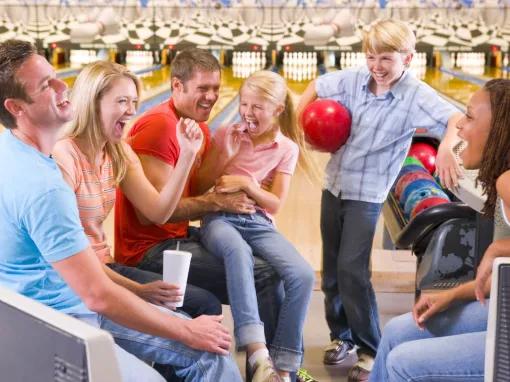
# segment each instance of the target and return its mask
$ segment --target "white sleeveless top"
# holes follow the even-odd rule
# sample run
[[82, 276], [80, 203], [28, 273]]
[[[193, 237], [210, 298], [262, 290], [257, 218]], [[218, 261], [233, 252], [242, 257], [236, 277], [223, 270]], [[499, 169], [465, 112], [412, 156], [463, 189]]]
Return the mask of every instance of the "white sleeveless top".
[[504, 208], [503, 201], [498, 197], [496, 204], [494, 218], [494, 233], [493, 240], [497, 240], [506, 237], [510, 237], [510, 219], [506, 216]]

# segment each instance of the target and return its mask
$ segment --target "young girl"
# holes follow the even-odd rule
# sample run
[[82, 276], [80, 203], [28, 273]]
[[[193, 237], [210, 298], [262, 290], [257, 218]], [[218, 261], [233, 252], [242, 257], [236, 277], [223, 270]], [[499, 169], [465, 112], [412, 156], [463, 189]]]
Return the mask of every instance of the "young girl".
[[[251, 75], [241, 87], [239, 111], [242, 123], [219, 129], [213, 137], [212, 147], [199, 172], [200, 187], [203, 192], [215, 183], [216, 191], [228, 193], [245, 192], [254, 202], [251, 214], [218, 213], [206, 216], [203, 220], [201, 232], [203, 245], [215, 256], [222, 258], [225, 264], [228, 293], [235, 326], [235, 335], [238, 348], [246, 350], [249, 363], [247, 373], [255, 381], [268, 381], [289, 380], [289, 373], [298, 370], [302, 357], [302, 332], [314, 281], [313, 270], [292, 245], [275, 228], [272, 217], [282, 205], [287, 195], [292, 175], [299, 157], [304, 169], [310, 169], [304, 144], [304, 139], [296, 124], [291, 98], [284, 79], [271, 71], [260, 71]], [[259, 316], [253, 278], [253, 251], [271, 264], [284, 282], [285, 296], [270, 353], [266, 347], [263, 326]]]
[[484, 208], [485, 215], [494, 216], [496, 222], [501, 218], [500, 225], [496, 224], [493, 243], [488, 247], [477, 272], [477, 279], [452, 289], [436, 293], [423, 294], [415, 305], [413, 312], [392, 319], [385, 328], [370, 378], [372, 382], [401, 381], [484, 381], [485, 340], [488, 314], [487, 307], [473, 300], [483, 300], [490, 289], [489, 274], [495, 257], [510, 256], [510, 190], [510, 80], [497, 79], [487, 82], [483, 88], [475, 93], [468, 104], [466, 115], [458, 123], [458, 135], [467, 145], [460, 155], [464, 167], [468, 169], [479, 169], [478, 178], [487, 196]]
[[[58, 142], [53, 151], [53, 155], [61, 168], [64, 178], [76, 194], [81, 222], [97, 256], [106, 265], [104, 269], [113, 280], [150, 302], [167, 306], [184, 297], [177, 287], [163, 282], [161, 275], [114, 263], [102, 224], [115, 204], [115, 191], [117, 184], [143, 214], [158, 223], [165, 223], [173, 212], [178, 201], [196, 155], [202, 144], [202, 132], [193, 120], [181, 120], [178, 138], [182, 154], [175, 168], [175, 181], [169, 181], [159, 193], [145, 177], [139, 159], [122, 139], [124, 126], [136, 112], [141, 86], [137, 77], [121, 65], [100, 61], [83, 68], [75, 83], [72, 96], [76, 114], [70, 128], [69, 137]], [[221, 314], [221, 304], [210, 292], [188, 285], [183, 310], [194, 317], [203, 314]]]

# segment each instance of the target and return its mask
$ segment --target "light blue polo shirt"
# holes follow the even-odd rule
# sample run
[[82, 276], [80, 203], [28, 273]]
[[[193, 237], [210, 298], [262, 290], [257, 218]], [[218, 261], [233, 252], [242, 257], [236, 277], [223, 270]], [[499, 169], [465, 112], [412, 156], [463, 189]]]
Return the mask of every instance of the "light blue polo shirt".
[[429, 86], [406, 71], [396, 84], [386, 93], [376, 96], [368, 89], [370, 74], [366, 67], [361, 67], [328, 73], [316, 79], [316, 91], [319, 97], [333, 99], [343, 104], [351, 112], [352, 120], [351, 133], [345, 145], [332, 155], [327, 165], [325, 188], [335, 195], [345, 199], [378, 203], [384, 202], [390, 189], [396, 178], [408, 151], [414, 133], [417, 128], [427, 128], [431, 134], [442, 137], [446, 129], [448, 119], [458, 110], [441, 97]]
[[52, 267], [51, 263], [66, 259], [89, 247], [89, 241], [84, 232], [80, 222], [75, 195], [65, 182], [54, 160], [44, 155], [34, 148], [17, 139], [9, 129], [0, 134], [0, 284], [55, 309], [66, 313], [87, 314], [91, 313], [79, 298]]

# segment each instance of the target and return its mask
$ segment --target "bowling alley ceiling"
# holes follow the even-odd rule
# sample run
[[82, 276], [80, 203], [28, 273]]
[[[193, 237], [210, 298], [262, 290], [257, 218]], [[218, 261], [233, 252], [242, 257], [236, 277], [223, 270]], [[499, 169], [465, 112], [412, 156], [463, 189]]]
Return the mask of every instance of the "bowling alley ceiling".
[[[267, 6], [247, 0], [243, 2], [257, 5], [227, 4], [217, 3], [214, 7], [192, 6], [182, 1], [180, 6], [169, 6], [170, 2], [143, 2], [113, 7], [115, 19], [108, 21], [117, 24], [112, 33], [94, 33], [88, 41], [80, 43], [89, 47], [122, 46], [134, 46], [155, 49], [165, 46], [176, 47], [191, 45], [210, 48], [237, 49], [243, 46], [258, 46], [263, 49], [270, 47], [280, 48], [306, 45], [306, 32], [328, 24], [341, 8], [325, 5], [324, 0], [315, 4], [299, 1], [293, 5]], [[335, 50], [359, 50], [362, 29], [377, 17], [395, 17], [408, 20], [415, 31], [419, 43], [440, 47], [457, 47], [461, 50], [469, 50], [486, 44], [499, 45], [507, 49], [510, 42], [510, 20], [508, 7], [499, 9], [399, 7], [387, 1], [386, 8], [372, 7], [359, 7], [350, 9], [354, 26], [348, 36], [341, 31], [331, 36], [325, 41], [324, 48]], [[39, 2], [29, 5], [12, 2], [0, 4], [0, 41], [12, 38], [24, 39], [46, 47], [52, 44], [64, 45], [80, 45], [71, 36], [73, 28], [83, 28], [93, 24], [101, 9], [89, 2], [61, 1], [58, 6], [56, 2]]]

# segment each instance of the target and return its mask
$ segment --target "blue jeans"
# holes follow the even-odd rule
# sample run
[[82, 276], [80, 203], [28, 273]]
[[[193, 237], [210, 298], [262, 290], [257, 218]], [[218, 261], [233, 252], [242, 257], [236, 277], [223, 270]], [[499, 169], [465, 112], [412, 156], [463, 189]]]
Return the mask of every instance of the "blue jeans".
[[248, 344], [260, 342], [265, 343], [264, 324], [260, 319], [257, 307], [257, 298], [254, 285], [254, 252], [266, 260], [275, 270], [283, 281], [284, 285], [285, 297], [280, 310], [276, 332], [270, 347], [270, 352], [276, 367], [281, 370], [296, 371], [300, 366], [302, 358], [302, 336], [304, 323], [314, 283], [314, 274], [312, 269], [290, 242], [277, 232], [271, 220], [261, 212], [253, 214], [238, 214], [222, 213], [207, 215], [202, 222], [202, 242], [211, 254], [223, 260], [227, 278], [227, 288], [234, 321], [236, 341], [238, 348], [243, 348]]
[[322, 290], [325, 295], [325, 311], [331, 339], [338, 339], [356, 344], [365, 352], [371, 355], [375, 355], [381, 336], [376, 299], [370, 279], [371, 277], [369, 267], [372, 243], [378, 218], [383, 204], [341, 199], [326, 190], [322, 192], [321, 209], [321, 232], [323, 247]]
[[458, 304], [428, 320], [425, 330], [420, 330], [416, 325], [410, 313], [392, 319], [385, 327], [380, 345], [370, 377], [370, 382], [422, 382], [483, 382], [484, 375], [485, 342], [488, 312], [488, 307], [476, 302]]
[[[190, 227], [188, 238], [170, 239], [160, 243], [149, 249], [146, 253], [138, 268], [162, 274], [163, 266], [163, 251], [167, 249], [175, 249], [178, 243], [181, 250], [188, 251], [192, 253], [188, 282], [212, 293], [224, 304], [229, 304], [226, 282], [225, 268], [222, 260], [208, 253], [200, 242], [200, 234], [198, 228]], [[264, 326], [266, 338], [270, 344], [275, 335], [277, 321], [284, 294], [281, 280], [271, 266], [256, 253], [254, 270], [255, 280], [260, 316], [265, 324]]]
[[[208, 382], [227, 381], [238, 382], [242, 381], [237, 365], [231, 356], [225, 356], [193, 349], [179, 342], [154, 336], [136, 331], [122, 326], [101, 315], [93, 315], [99, 327], [112, 335], [116, 344], [130, 354], [135, 356], [141, 360], [174, 366], [177, 376], [187, 382]], [[123, 381], [165, 381], [153, 368], [142, 366], [143, 362], [127, 358], [127, 354], [117, 351], [119, 367], [123, 376]], [[167, 314], [184, 319], [190, 319], [181, 313], [165, 310]], [[90, 318], [77, 317], [94, 325]]]

